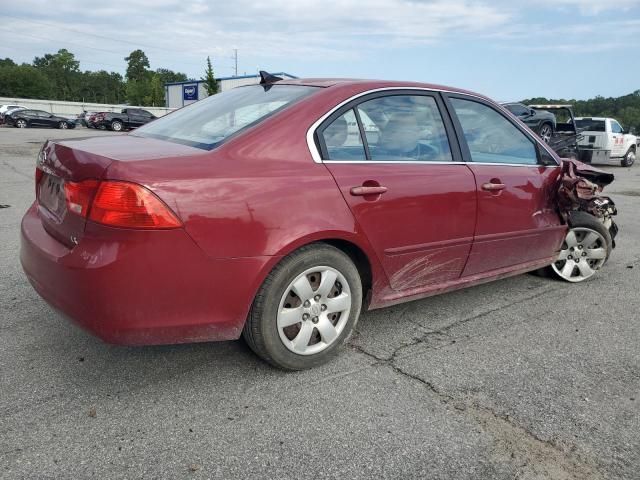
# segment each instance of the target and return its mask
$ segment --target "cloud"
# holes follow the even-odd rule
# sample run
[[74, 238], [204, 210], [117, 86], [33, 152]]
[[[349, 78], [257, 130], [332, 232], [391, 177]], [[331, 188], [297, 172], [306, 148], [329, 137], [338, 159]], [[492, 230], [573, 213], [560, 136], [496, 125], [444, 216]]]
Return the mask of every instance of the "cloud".
[[[359, 51], [375, 46], [433, 43], [448, 36], [489, 31], [507, 24], [512, 14], [487, 2], [463, 0], [370, 0], [366, 3], [353, 0], [271, 0], [267, 2], [243, 0], [216, 4], [214, 8], [205, 0], [114, 0], [87, 5], [86, 1], [72, 0], [59, 3], [52, 12], [49, 0], [22, 0], [5, 10], [7, 14], [24, 19], [12, 21], [12, 27], [19, 25], [27, 31], [37, 31], [39, 36], [54, 39], [77, 40], [88, 50], [100, 47], [122, 50], [126, 44], [181, 54], [185, 57], [199, 58], [206, 53], [230, 52], [231, 48], [238, 48], [257, 57], [317, 56], [343, 58], [357, 55]], [[0, 40], [6, 40], [6, 32], [0, 30]], [[95, 38], [96, 33], [105, 38]]]
[[597, 15], [603, 12], [612, 11], [625, 11], [640, 6], [640, 0], [538, 0], [538, 4], [543, 6], [567, 9], [572, 9], [585, 15]]

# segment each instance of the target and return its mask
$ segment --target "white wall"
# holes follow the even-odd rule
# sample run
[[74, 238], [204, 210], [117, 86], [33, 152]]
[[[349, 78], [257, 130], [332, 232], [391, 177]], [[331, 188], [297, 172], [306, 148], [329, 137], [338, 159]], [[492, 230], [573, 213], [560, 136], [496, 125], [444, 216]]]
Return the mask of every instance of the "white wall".
[[[0, 97], [0, 105], [5, 104], [14, 104], [23, 106], [30, 109], [42, 110], [59, 115], [66, 116], [74, 116], [80, 114], [83, 110], [92, 111], [119, 111], [130, 106], [124, 105], [118, 105], [91, 103], [75, 102], [69, 102], [54, 100], [32, 99], [11, 98], [7, 97]], [[133, 107], [144, 109], [159, 117], [171, 111], [172, 109], [161, 107]]]

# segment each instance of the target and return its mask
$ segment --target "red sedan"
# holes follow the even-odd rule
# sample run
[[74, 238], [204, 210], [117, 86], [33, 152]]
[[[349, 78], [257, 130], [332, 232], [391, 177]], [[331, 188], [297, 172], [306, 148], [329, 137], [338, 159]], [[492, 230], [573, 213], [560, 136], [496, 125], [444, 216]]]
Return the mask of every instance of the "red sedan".
[[510, 113], [489, 99], [469, 92], [420, 83], [338, 80], [283, 80], [267, 76], [263, 83], [218, 94], [167, 115], [127, 135], [47, 142], [39, 155], [36, 172], [36, 200], [23, 219], [21, 261], [31, 284], [48, 303], [106, 342], [137, 345], [238, 339], [242, 334], [253, 350], [266, 361], [285, 369], [305, 369], [326, 361], [350, 335], [362, 310], [377, 308], [543, 268], [571, 282], [589, 278], [604, 264], [612, 249], [614, 207], [606, 198], [576, 199], [573, 206], [560, 206], [558, 190], [572, 179], [555, 153]]

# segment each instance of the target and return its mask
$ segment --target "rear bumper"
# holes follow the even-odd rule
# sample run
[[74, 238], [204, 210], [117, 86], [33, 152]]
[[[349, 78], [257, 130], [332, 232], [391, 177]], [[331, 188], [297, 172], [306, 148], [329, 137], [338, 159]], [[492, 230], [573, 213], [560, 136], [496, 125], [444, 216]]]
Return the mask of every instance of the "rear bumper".
[[109, 343], [136, 345], [164, 344], [235, 339], [239, 337], [256, 289], [260, 283], [262, 272], [274, 257], [257, 257], [234, 259], [211, 259], [196, 245], [184, 230], [140, 231], [109, 228], [88, 222], [85, 234], [79, 244], [71, 249], [58, 242], [44, 230], [34, 204], [22, 220], [20, 257], [24, 271], [36, 291], [51, 305], [80, 326]]

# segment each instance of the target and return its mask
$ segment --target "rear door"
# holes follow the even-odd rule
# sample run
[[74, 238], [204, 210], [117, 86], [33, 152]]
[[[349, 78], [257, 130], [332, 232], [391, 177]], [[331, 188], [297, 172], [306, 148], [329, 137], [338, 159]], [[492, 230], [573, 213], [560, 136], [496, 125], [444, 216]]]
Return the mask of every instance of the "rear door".
[[475, 185], [472, 173], [461, 161], [459, 148], [439, 94], [415, 90], [389, 90], [362, 97], [337, 110], [318, 128], [317, 135], [325, 164], [334, 177], [356, 220], [375, 250], [394, 290], [405, 291], [454, 280], [460, 277], [471, 247], [476, 213]]
[[446, 95], [462, 145], [463, 153], [475, 177], [478, 198], [477, 221], [473, 245], [463, 276], [475, 275], [549, 258], [557, 253], [562, 243], [566, 230], [557, 212], [555, 201], [560, 167], [544, 147], [496, 107], [484, 100], [464, 95]]
[[136, 109], [128, 109], [127, 113], [129, 118], [129, 127], [133, 128], [141, 126], [143, 123], [143, 117], [140, 110]]

